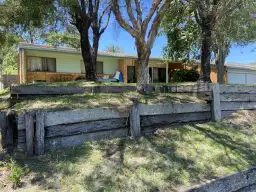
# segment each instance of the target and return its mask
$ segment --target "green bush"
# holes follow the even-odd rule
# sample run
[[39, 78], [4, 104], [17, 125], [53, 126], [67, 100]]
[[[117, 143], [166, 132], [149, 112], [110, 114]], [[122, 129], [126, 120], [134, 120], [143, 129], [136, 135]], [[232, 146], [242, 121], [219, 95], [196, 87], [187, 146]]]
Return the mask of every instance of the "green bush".
[[8, 180], [14, 184], [16, 186], [20, 185], [21, 181], [21, 178], [24, 176], [30, 171], [29, 168], [24, 168], [19, 165], [13, 160], [11, 159], [9, 163], [6, 163], [6, 165], [7, 169], [11, 171], [11, 172], [8, 176]]
[[181, 69], [177, 70], [172, 73], [172, 81], [175, 82], [195, 82], [199, 79], [199, 75], [198, 71], [194, 68], [192, 69]]

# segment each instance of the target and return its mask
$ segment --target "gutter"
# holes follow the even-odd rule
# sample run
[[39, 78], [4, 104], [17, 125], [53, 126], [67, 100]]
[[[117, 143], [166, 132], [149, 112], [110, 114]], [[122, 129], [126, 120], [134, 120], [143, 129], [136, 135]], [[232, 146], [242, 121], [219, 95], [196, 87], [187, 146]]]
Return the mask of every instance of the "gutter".
[[[35, 50], [39, 51], [52, 52], [64, 53], [77, 54], [81, 54], [81, 51], [77, 50], [65, 50], [65, 48], [56, 48], [48, 47], [46, 48], [33, 46], [25, 45], [20, 44], [19, 49]], [[104, 54], [100, 52], [98, 52], [98, 56], [101, 57], [119, 58], [122, 59], [137, 59], [137, 57], [135, 56], [128, 56], [112, 55]], [[157, 58], [151, 57], [150, 60], [153, 61], [163, 61], [165, 60], [161, 58]]]
[[253, 68], [246, 68], [234, 66], [226, 66], [227, 69], [236, 69], [243, 70], [247, 71], [245, 70], [249, 71], [247, 70], [252, 71], [256, 71], [256, 67], [255, 69]]

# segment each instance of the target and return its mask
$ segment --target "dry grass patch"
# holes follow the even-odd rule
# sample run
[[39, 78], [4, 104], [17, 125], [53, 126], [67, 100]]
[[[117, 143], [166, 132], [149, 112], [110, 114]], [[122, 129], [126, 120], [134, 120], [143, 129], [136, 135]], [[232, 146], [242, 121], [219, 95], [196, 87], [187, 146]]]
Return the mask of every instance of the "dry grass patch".
[[15, 104], [14, 108], [19, 114], [26, 111], [41, 110], [62, 110], [73, 109], [94, 108], [107, 107], [124, 108], [128, 108], [132, 103], [131, 98], [137, 97], [140, 103], [150, 104], [163, 103], [204, 103], [206, 102], [196, 97], [186, 95], [166, 93], [152, 93], [144, 95], [139, 94], [135, 92], [125, 92], [127, 93], [111, 94], [104, 93], [98, 94], [81, 94], [60, 96], [50, 97], [39, 97], [35, 99], [27, 99]]

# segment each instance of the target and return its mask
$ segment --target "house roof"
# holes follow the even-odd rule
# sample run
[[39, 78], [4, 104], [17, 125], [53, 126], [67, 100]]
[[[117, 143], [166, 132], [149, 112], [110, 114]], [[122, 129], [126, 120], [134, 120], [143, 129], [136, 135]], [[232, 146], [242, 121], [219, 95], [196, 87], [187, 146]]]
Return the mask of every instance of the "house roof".
[[232, 63], [225, 63], [225, 66], [228, 68], [238, 69], [249, 70], [256, 70], [256, 65], [252, 64], [246, 64]]
[[[19, 48], [30, 50], [48, 51], [51, 52], [69, 53], [74, 54], [81, 54], [81, 50], [75, 48], [65, 47], [55, 47], [44, 45], [34, 44], [24, 43], [20, 43]], [[137, 59], [137, 55], [135, 54], [120, 53], [116, 53], [104, 51], [99, 51], [98, 54], [98, 56], [107, 57], [111, 57], [125, 59]], [[229, 63], [225, 63], [226, 68], [235, 69], [252, 70], [256, 70], [256, 63], [248, 64]], [[151, 56], [150, 59], [151, 60], [159, 61], [163, 61], [163, 57]], [[215, 65], [214, 61], [210, 63], [213, 65]]]
[[[81, 50], [75, 48], [65, 47], [55, 47], [44, 45], [34, 44], [24, 43], [20, 43], [19, 48], [30, 50], [48, 51], [51, 52], [69, 53], [74, 54], [81, 54]], [[127, 59], [137, 59], [137, 55], [135, 54], [120, 53], [116, 53], [104, 51], [98, 51], [98, 56], [107, 57], [111, 57]], [[162, 61], [163, 59], [162, 57], [152, 56], [151, 55], [150, 60]]]

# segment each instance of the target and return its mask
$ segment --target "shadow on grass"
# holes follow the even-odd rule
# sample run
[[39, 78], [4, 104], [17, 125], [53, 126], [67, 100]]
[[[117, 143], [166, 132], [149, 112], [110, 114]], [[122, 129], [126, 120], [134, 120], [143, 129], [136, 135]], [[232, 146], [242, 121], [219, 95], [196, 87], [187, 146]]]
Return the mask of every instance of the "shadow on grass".
[[[235, 165], [239, 165], [240, 161], [240, 159], [245, 159], [251, 164], [255, 164], [256, 162], [256, 157], [255, 140], [254, 143], [247, 142], [244, 140], [235, 140], [233, 136], [238, 135], [240, 134], [244, 136], [245, 135], [244, 131], [238, 129], [227, 127], [227, 125], [223, 123], [224, 124], [215, 124], [211, 123], [214, 129], [207, 129], [200, 127], [202, 126], [194, 125], [193, 128], [199, 131], [205, 135], [207, 137], [211, 139], [216, 143], [220, 144], [224, 149], [227, 157], [229, 158], [230, 162], [231, 165], [236, 166], [238, 172], [242, 170], [237, 166]], [[228, 152], [228, 151], [232, 151], [236, 153], [240, 158], [233, 159], [231, 160], [230, 156]], [[224, 129], [224, 130], [227, 129], [223, 132], [219, 131]]]
[[110, 141], [88, 142], [84, 146], [61, 150], [54, 151], [42, 157], [27, 158], [23, 155], [17, 154], [12, 157], [21, 165], [29, 167], [34, 176], [28, 181], [33, 186], [40, 186], [40, 189], [66, 190], [73, 191], [81, 191], [85, 189], [89, 191], [179, 191], [182, 187], [196, 184], [247, 168], [256, 162], [256, 142], [254, 138], [245, 134], [242, 129], [236, 129], [225, 124], [207, 123], [205, 124], [190, 125], [162, 130], [158, 130], [154, 136], [143, 137], [139, 140], [123, 139], [118, 139]]

